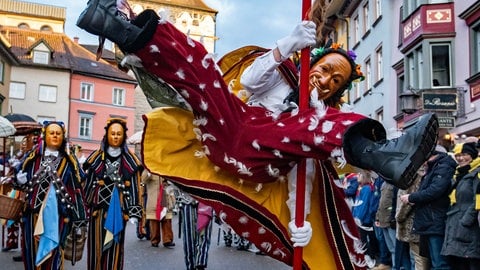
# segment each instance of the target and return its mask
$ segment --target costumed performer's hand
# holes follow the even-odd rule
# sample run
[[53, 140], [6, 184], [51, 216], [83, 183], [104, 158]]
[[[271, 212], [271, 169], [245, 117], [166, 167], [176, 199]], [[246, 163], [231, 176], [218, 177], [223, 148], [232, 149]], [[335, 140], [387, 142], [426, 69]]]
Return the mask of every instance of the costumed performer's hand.
[[276, 45], [281, 55], [283, 61], [290, 57], [292, 53], [307, 47], [312, 46], [316, 44], [316, 24], [311, 21], [303, 21], [296, 26], [291, 34], [277, 41]]
[[26, 183], [28, 181], [27, 177], [27, 173], [22, 171], [18, 172], [20, 173], [17, 173], [16, 177], [17, 181], [17, 183], [22, 185]]
[[291, 220], [288, 225], [291, 236], [291, 240], [294, 244], [292, 245], [295, 247], [304, 247], [310, 242], [312, 235], [312, 228], [310, 222], [306, 221], [304, 221], [303, 227], [297, 227], [295, 223], [295, 220]]
[[129, 222], [134, 225], [138, 224], [138, 218], [134, 217], [130, 217], [132, 218], [129, 218]]

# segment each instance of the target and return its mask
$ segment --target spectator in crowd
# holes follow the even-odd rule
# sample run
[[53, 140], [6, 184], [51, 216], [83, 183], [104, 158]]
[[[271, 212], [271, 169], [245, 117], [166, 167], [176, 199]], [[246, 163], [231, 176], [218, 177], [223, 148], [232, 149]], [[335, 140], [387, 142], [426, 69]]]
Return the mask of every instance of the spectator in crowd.
[[121, 270], [124, 266], [124, 252], [125, 228], [128, 221], [135, 225], [142, 216], [142, 208], [139, 188], [143, 166], [133, 152], [129, 150], [126, 144], [127, 134], [127, 123], [124, 119], [116, 118], [111, 118], [106, 121], [105, 133], [99, 149], [92, 152], [83, 165], [86, 172], [85, 187], [86, 200], [90, 211], [87, 245], [88, 259], [87, 266], [88, 270]]
[[376, 214], [376, 220], [374, 226], [379, 245], [380, 256], [379, 258], [380, 264], [373, 269], [380, 270], [395, 269], [395, 241], [396, 243], [395, 230], [396, 223], [395, 221], [396, 199], [398, 189], [389, 183], [382, 180], [380, 176], [378, 181], [381, 186], [380, 189], [380, 199], [378, 208]]
[[445, 238], [441, 254], [448, 257], [451, 268], [457, 270], [465, 270], [480, 269], [480, 229], [478, 219], [480, 204], [480, 180], [479, 175], [480, 171], [480, 167], [474, 167], [473, 162], [478, 156], [478, 151], [474, 142], [457, 144], [454, 148], [455, 158], [458, 163], [456, 174], [454, 179], [453, 190], [450, 197], [451, 201], [451, 205], [447, 215]]
[[366, 247], [366, 252], [365, 259], [369, 267], [375, 266], [376, 258], [378, 251], [378, 242], [373, 228], [373, 224], [375, 219], [374, 199], [374, 182], [372, 174], [363, 172], [358, 174], [358, 179], [359, 187], [357, 192], [356, 201], [360, 202], [353, 207], [352, 214], [358, 227], [361, 239]]
[[63, 249], [67, 236], [71, 231], [86, 225], [86, 210], [84, 206], [84, 195], [81, 183], [83, 173], [75, 156], [68, 152], [65, 126], [63, 122], [55, 121], [43, 122], [42, 139], [38, 144], [15, 169], [14, 185], [25, 193], [26, 207], [21, 220], [23, 261], [25, 270], [43, 269], [54, 270], [63, 269], [64, 262]]
[[400, 198], [403, 203], [410, 203], [415, 205], [415, 215], [412, 233], [420, 235], [420, 240], [421, 254], [426, 254], [430, 259], [430, 264], [433, 269], [450, 269], [445, 256], [441, 255], [441, 251], [444, 240], [445, 232], [445, 224], [447, 213], [450, 203], [449, 194], [451, 186], [451, 179], [453, 178], [457, 164], [451, 156], [446, 153], [446, 149], [441, 146], [437, 146], [435, 152], [426, 163], [426, 170], [419, 187], [418, 191], [402, 195]]
[[425, 173], [425, 168], [421, 167], [414, 182], [407, 190], [398, 189], [396, 217], [396, 247], [395, 262], [397, 270], [403, 269], [408, 270], [412, 269], [421, 270], [430, 270], [429, 259], [421, 255], [420, 254], [419, 240], [420, 236], [412, 233], [414, 216], [414, 212], [413, 205], [408, 203], [403, 203], [400, 199], [401, 195], [413, 193], [418, 190], [422, 178]]
[[164, 247], [171, 248], [175, 246], [172, 226], [173, 210], [175, 203], [175, 199], [172, 188], [168, 186], [167, 182], [164, 178], [146, 171], [144, 171], [142, 175], [142, 181], [145, 185], [147, 194], [145, 213], [146, 211], [146, 219], [149, 225], [150, 237], [150, 242], [153, 247], [158, 247], [161, 240]]
[[[28, 152], [30, 152], [37, 143], [38, 139], [38, 132], [32, 132], [32, 133], [25, 135], [21, 141], [20, 148], [16, 154], [9, 160], [5, 171], [6, 175], [3, 181], [9, 182], [11, 177], [13, 176], [14, 170], [20, 163], [25, 157]], [[20, 220], [5, 220], [5, 225], [7, 232], [7, 237], [5, 245], [2, 249], [2, 252], [6, 252], [19, 247], [18, 243], [20, 236]], [[23, 198], [25, 194], [19, 190], [15, 189], [12, 189], [8, 192], [8, 196], [15, 198]], [[12, 257], [14, 261], [22, 261], [22, 255]], [[4, 190], [5, 193], [8, 190]]]
[[358, 185], [358, 178], [357, 173], [349, 173], [347, 174], [346, 174], [343, 180], [342, 187], [344, 190], [345, 195], [345, 199], [350, 207], [354, 207], [353, 206], [355, 202], [355, 198], [358, 190], [359, 183]]

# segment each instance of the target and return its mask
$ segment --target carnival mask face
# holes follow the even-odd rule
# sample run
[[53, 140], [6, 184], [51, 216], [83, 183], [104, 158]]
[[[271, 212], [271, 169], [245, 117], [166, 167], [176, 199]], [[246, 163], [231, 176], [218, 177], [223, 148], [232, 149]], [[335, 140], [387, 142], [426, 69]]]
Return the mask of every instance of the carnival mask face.
[[61, 146], [63, 142], [64, 138], [64, 133], [63, 128], [59, 125], [55, 124], [51, 124], [46, 127], [45, 132], [45, 142], [47, 147], [49, 148], [58, 150]]
[[317, 90], [319, 99], [323, 100], [327, 99], [333, 95], [347, 83], [352, 72], [351, 66], [348, 60], [342, 55], [338, 53], [329, 53], [318, 60], [311, 69], [309, 75], [309, 81], [310, 91]]
[[107, 138], [109, 146], [114, 147], [120, 147], [124, 141], [124, 130], [122, 125], [118, 123], [112, 123], [114, 124], [110, 125], [107, 131]]

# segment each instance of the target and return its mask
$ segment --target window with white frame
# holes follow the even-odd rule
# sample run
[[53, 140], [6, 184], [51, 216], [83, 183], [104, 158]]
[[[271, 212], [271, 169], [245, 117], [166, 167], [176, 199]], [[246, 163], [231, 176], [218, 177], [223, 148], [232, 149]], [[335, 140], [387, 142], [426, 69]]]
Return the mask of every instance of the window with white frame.
[[80, 92], [80, 99], [86, 101], [93, 101], [93, 89], [94, 85], [91, 83], [87, 83], [83, 82], [81, 83]]
[[379, 110], [376, 113], [376, 120], [381, 123], [383, 123], [384, 119], [384, 113], [383, 108]]
[[359, 98], [360, 98], [361, 94], [360, 93], [360, 83], [354, 82], [352, 85], [353, 95], [353, 99], [354, 101]]
[[41, 85], [39, 87], [39, 93], [38, 97], [39, 101], [50, 102], [56, 102], [57, 100], [57, 86]]
[[22, 82], [11, 82], [10, 85], [9, 94], [9, 98], [20, 99], [25, 99], [26, 85], [26, 83]]
[[114, 88], [113, 91], [113, 96], [112, 94], [113, 100], [113, 105], [122, 106], [126, 105], [125, 104], [125, 89], [121, 88]]
[[33, 53], [33, 62], [39, 64], [48, 64], [49, 62], [49, 58], [50, 52], [46, 51], [34, 50]]
[[360, 40], [360, 25], [358, 16], [357, 15], [354, 19], [353, 24], [354, 30], [354, 40], [353, 44], [355, 44], [359, 42]]
[[363, 32], [365, 33], [370, 29], [369, 12], [369, 4], [367, 1], [363, 7]]
[[79, 123], [79, 135], [78, 133], [79, 138], [86, 139], [91, 139], [92, 135], [93, 117], [93, 115], [87, 114], [80, 114]]
[[365, 82], [365, 92], [371, 90], [372, 88], [372, 84], [371, 67], [371, 60], [369, 59], [368, 58], [365, 62], [365, 67], [366, 71], [365, 78], [364, 84]]
[[380, 81], [383, 77], [383, 54], [382, 47], [378, 47], [376, 51], [376, 81]]
[[472, 56], [473, 64], [472, 74], [476, 74], [476, 73], [480, 72], [480, 22], [476, 27], [472, 28], [473, 40], [472, 48], [473, 47], [471, 52]]
[[418, 85], [419, 87], [423, 87], [424, 83], [424, 63], [423, 50], [421, 47], [416, 50], [416, 59], [417, 75], [416, 73]]
[[418, 89], [425, 86], [423, 84], [424, 69], [423, 62], [423, 51], [422, 47], [420, 47], [410, 52], [412, 53], [407, 54], [406, 61], [406, 76], [407, 82], [406, 87], [413, 87], [414, 89]]
[[378, 19], [382, 14], [382, 8], [381, 1], [383, 0], [375, 0], [375, 19]]
[[451, 76], [451, 50], [450, 43], [436, 43], [438, 44], [433, 43], [430, 47], [431, 51], [431, 69], [432, 87], [451, 87], [452, 83]]

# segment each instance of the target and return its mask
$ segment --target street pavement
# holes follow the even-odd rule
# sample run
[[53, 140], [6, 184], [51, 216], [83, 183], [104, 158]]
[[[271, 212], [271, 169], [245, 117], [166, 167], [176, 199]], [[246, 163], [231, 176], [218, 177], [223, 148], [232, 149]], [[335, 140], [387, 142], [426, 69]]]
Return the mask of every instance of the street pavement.
[[[125, 257], [125, 265], [124, 270], [153, 269], [178, 270], [185, 270], [185, 266], [183, 256], [183, 246], [182, 239], [178, 238], [178, 216], [175, 216], [172, 223], [174, 230], [175, 240], [176, 246], [172, 249], [165, 248], [161, 245], [153, 248], [148, 240], [139, 240], [136, 235], [135, 228], [132, 224], [128, 223], [126, 230]], [[224, 270], [269, 269], [282, 270], [293, 269], [283, 263], [266, 256], [259, 255], [246, 251], [239, 251], [234, 247], [226, 247], [223, 241], [223, 237], [220, 233], [220, 241], [217, 242], [218, 238], [218, 225], [214, 223], [211, 242], [207, 269], [212, 270]], [[23, 269], [23, 264], [12, 260], [13, 256], [20, 255], [20, 249], [7, 252], [0, 252], [0, 269], [5, 270], [12, 270]], [[85, 248], [82, 260], [72, 266], [70, 261], [65, 261], [65, 270], [81, 269], [86, 270], [86, 248]]]

